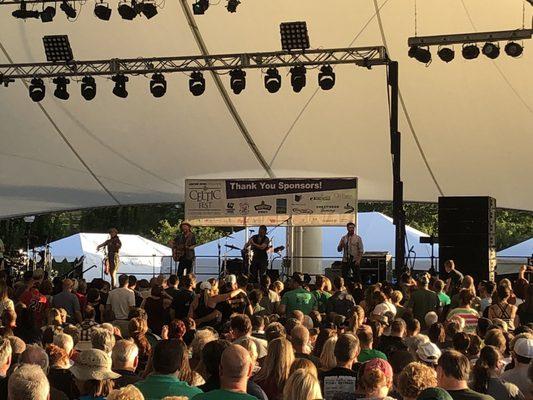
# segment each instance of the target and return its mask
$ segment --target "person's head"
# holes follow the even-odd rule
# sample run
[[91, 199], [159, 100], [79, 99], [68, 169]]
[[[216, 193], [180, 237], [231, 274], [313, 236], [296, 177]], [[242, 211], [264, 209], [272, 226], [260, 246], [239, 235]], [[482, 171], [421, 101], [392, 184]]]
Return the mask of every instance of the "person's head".
[[434, 324], [437, 322], [438, 322], [438, 316], [436, 312], [432, 311], [428, 312], [424, 317], [427, 330], [428, 329]]
[[483, 298], [491, 298], [496, 288], [496, 284], [492, 281], [488, 281], [484, 280], [479, 283], [478, 287], [480, 295]]
[[205, 373], [205, 377], [206, 379], [212, 376], [218, 377], [221, 358], [222, 354], [225, 349], [232, 344], [226, 340], [215, 340], [206, 344], [203, 348], [201, 352], [201, 364]]
[[25, 351], [20, 355], [19, 360], [19, 364], [30, 364], [39, 366], [43, 371], [46, 375], [48, 373], [49, 365], [49, 358], [47, 354], [43, 348], [35, 344], [31, 344], [27, 345]]
[[317, 368], [314, 363], [310, 360], [306, 358], [296, 358], [293, 363], [290, 370], [290, 375], [292, 375], [296, 370], [300, 369], [304, 369], [305, 371], [310, 373], [317, 378], [318, 378], [318, 372]]
[[120, 375], [112, 371], [112, 361], [108, 354], [101, 350], [95, 349], [89, 349], [81, 352], [76, 359], [73, 366], [69, 369], [75, 379], [76, 385], [81, 395], [96, 397], [106, 397], [113, 388], [113, 379], [117, 379]]
[[74, 345], [73, 338], [69, 335], [64, 333], [60, 333], [55, 335], [54, 336], [53, 340], [53, 344], [61, 348], [70, 356], [74, 347]]
[[128, 278], [128, 287], [134, 291], [137, 285], [137, 279], [135, 275], [129, 275]]
[[134, 386], [130, 384], [119, 389], [116, 389], [110, 392], [111, 393], [107, 396], [107, 400], [143, 400], [145, 399], [141, 391]]
[[128, 325], [128, 329], [129, 333], [132, 338], [137, 338], [143, 336], [147, 333], [148, 329], [147, 321], [145, 318], [139, 317], [135, 317], [130, 320]]
[[420, 322], [415, 318], [409, 318], [405, 320], [406, 326], [406, 336], [415, 336], [420, 333]]
[[473, 390], [483, 393], [487, 393], [489, 381], [491, 376], [491, 372], [499, 375], [502, 371], [504, 364], [502, 361], [502, 356], [498, 349], [492, 346], [485, 346], [481, 351], [477, 360], [472, 370], [472, 386]]
[[115, 228], [110, 228], [108, 232], [111, 237], [116, 237], [118, 234], [118, 230]]
[[291, 374], [286, 383], [283, 392], [283, 398], [286, 399], [302, 400], [317, 399], [321, 399], [322, 395], [319, 382], [315, 375], [303, 368], [297, 369]]
[[445, 286], [445, 282], [440, 279], [436, 279], [433, 285], [434, 290], [438, 293], [442, 292]]
[[503, 285], [499, 285], [497, 289], [497, 301], [501, 303], [503, 302], [507, 302], [511, 294], [511, 289], [510, 291], [509, 287]]
[[12, 357], [12, 348], [9, 339], [6, 337], [0, 339], [0, 376], [6, 376], [8, 370], [11, 365]]
[[284, 337], [286, 336], [286, 332], [285, 328], [281, 323], [277, 322], [270, 322], [265, 329], [265, 336], [268, 342], [272, 341], [272, 340], [280, 337]]
[[378, 358], [373, 358], [364, 364], [360, 382], [360, 388], [366, 397], [378, 398], [382, 398], [386, 397], [392, 385], [393, 379], [393, 371], [391, 365], [385, 360]]
[[63, 291], [67, 291], [69, 292], [73, 290], [74, 284], [73, 280], [67, 278], [62, 281], [62, 287]]
[[344, 288], [344, 283], [345, 285], [344, 279], [340, 276], [335, 276], [333, 281], [334, 287], [338, 290], [340, 290]]
[[401, 291], [397, 290], [394, 290], [391, 295], [391, 299], [392, 303], [399, 306], [403, 299], [403, 295]]
[[246, 389], [247, 382], [253, 371], [253, 366], [248, 352], [243, 346], [231, 344], [222, 353], [219, 372], [221, 389], [225, 389], [242, 388]]
[[429, 388], [425, 389], [418, 395], [417, 400], [453, 400], [452, 396], [445, 390], [439, 387], [431, 387], [433, 388]]
[[265, 236], [267, 233], [267, 229], [265, 225], [261, 225], [260, 227], [259, 225], [258, 234], [261, 236]]
[[443, 353], [439, 359], [437, 367], [437, 377], [439, 386], [445, 389], [451, 386], [464, 385], [466, 389], [467, 380], [469, 379], [470, 369], [470, 362], [466, 356], [454, 350], [448, 350], [443, 352]]
[[252, 324], [250, 319], [247, 315], [243, 314], [237, 314], [231, 318], [230, 325], [230, 331], [232, 335], [235, 339], [252, 334]]
[[291, 332], [291, 342], [296, 352], [300, 353], [304, 352], [305, 348], [306, 348], [309, 341], [309, 333], [308, 329], [304, 326], [300, 324], [293, 328]]
[[173, 274], [171, 274], [168, 279], [167, 282], [168, 286], [171, 287], [177, 287], [179, 282], [177, 275]]
[[406, 328], [406, 324], [404, 320], [399, 318], [394, 320], [393, 320], [390, 326], [390, 336], [393, 336], [402, 338], [405, 336]]
[[113, 333], [106, 329], [102, 328], [94, 328], [91, 333], [91, 343], [93, 348], [101, 350], [108, 354], [111, 354], [112, 350], [115, 345], [115, 338]]
[[353, 235], [355, 232], [356, 225], [352, 222], [348, 222], [346, 226], [348, 234], [351, 235]]
[[206, 328], [196, 331], [190, 347], [192, 351], [192, 358], [195, 362], [199, 362], [201, 358], [201, 353], [203, 348], [206, 344], [210, 342], [218, 339], [218, 333], [213, 329]]
[[186, 222], [182, 222], [180, 225], [180, 231], [185, 234], [189, 233], [190, 232], [192, 227], [190, 223]]
[[263, 331], [265, 327], [265, 318], [259, 315], [253, 315], [251, 318], [252, 327], [252, 331], [255, 332]]
[[513, 351], [512, 350], [513, 357], [517, 363], [522, 364], [529, 364], [533, 358], [533, 339], [529, 338], [520, 338], [514, 342]]
[[24, 364], [14, 370], [9, 379], [8, 384], [8, 400], [49, 400], [50, 386], [47, 377], [38, 365]]
[[422, 288], [427, 289], [429, 285], [430, 280], [428, 274], [425, 274], [425, 273], [418, 277], [418, 278], [417, 282], [419, 287]]
[[483, 339], [485, 336], [488, 330], [492, 325], [492, 323], [490, 319], [482, 317], [481, 316], [478, 320], [476, 328], [476, 333], [479, 337]]
[[179, 346], [181, 341], [173, 340], [161, 340], [154, 346], [152, 357], [154, 372], [159, 375], [172, 375], [177, 373], [182, 364], [185, 350], [183, 346]]
[[124, 370], [135, 371], [137, 367], [138, 363], [138, 358], [139, 350], [136, 344], [132, 341], [123, 339], [116, 342], [115, 346], [113, 348], [111, 356], [112, 362], [112, 366], [114, 370]]
[[62, 348], [54, 344], [52, 344], [47, 346], [46, 351], [48, 355], [50, 367], [61, 368], [70, 368], [69, 356], [67, 352]]
[[329, 370], [337, 366], [337, 361], [335, 355], [335, 349], [338, 338], [336, 335], [328, 338], [323, 345], [322, 350], [320, 354], [320, 362], [322, 366], [325, 370]]
[[427, 365], [432, 366], [436, 365], [441, 355], [441, 350], [437, 345], [429, 341], [419, 344], [416, 353], [419, 361]]
[[257, 380], [271, 379], [279, 388], [283, 387], [289, 375], [291, 366], [294, 360], [294, 353], [292, 345], [286, 338], [280, 337], [281, 338], [274, 339], [268, 343], [267, 352], [263, 365], [257, 376]]
[[121, 274], [118, 279], [119, 285], [120, 287], [124, 287], [128, 286], [129, 282], [129, 278], [128, 275], [124, 274]]
[[497, 329], [490, 329], [485, 336], [484, 341], [485, 345], [490, 345], [496, 347], [503, 355], [506, 351], [507, 347], [507, 342], [505, 336], [501, 330], [496, 328]]
[[343, 334], [338, 337], [337, 343], [335, 344], [334, 353], [338, 365], [346, 365], [353, 364], [356, 360], [359, 354], [360, 350], [360, 346], [359, 341], [357, 337], [351, 334]]
[[58, 308], [50, 308], [47, 313], [47, 325], [52, 326], [61, 326], [63, 322], [61, 314]]
[[425, 389], [437, 386], [437, 380], [435, 370], [428, 366], [418, 362], [412, 362], [405, 367], [398, 377], [398, 382], [397, 387], [398, 391], [404, 400], [416, 399], [421, 392]]
[[444, 262], [444, 267], [446, 272], [448, 273], [455, 269], [455, 264], [453, 260], [448, 260]]
[[179, 280], [179, 287], [189, 290], [192, 290], [196, 284], [196, 278], [194, 274], [188, 274], [184, 276], [182, 276]]
[[446, 339], [446, 335], [443, 323], [437, 322], [430, 326], [430, 327], [428, 331], [428, 336], [432, 342], [438, 345], [440, 343], [444, 343]]
[[373, 334], [371, 327], [367, 325], [362, 325], [356, 332], [359, 343], [360, 343], [361, 349], [371, 349], [372, 347], [374, 335]]
[[466, 355], [468, 349], [470, 345], [470, 335], [464, 332], [458, 332], [453, 336], [452, 340], [453, 348], [459, 352]]

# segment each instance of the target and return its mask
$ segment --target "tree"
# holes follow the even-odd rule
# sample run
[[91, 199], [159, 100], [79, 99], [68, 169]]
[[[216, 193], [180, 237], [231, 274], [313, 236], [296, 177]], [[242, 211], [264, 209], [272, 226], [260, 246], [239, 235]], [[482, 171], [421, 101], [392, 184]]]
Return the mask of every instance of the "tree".
[[[167, 219], [159, 221], [158, 227], [150, 232], [155, 241], [166, 246], [171, 240], [175, 239], [179, 231], [179, 227], [182, 221], [180, 220], [175, 224], [170, 223]], [[193, 227], [193, 231], [196, 237], [197, 246], [218, 239], [223, 236], [224, 232], [222, 230], [211, 227]]]

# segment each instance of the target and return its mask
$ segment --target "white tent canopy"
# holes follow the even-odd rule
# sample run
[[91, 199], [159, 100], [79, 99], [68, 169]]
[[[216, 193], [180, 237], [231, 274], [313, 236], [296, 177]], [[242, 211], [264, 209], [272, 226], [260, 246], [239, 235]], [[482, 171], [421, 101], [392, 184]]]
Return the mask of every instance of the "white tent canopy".
[[497, 253], [498, 265], [497, 270], [500, 275], [507, 274], [517, 273], [520, 266], [526, 264], [528, 258], [533, 257], [533, 237], [501, 251]]
[[[307, 20], [312, 48], [382, 45], [385, 38], [391, 59], [399, 61], [401, 92], [405, 107], [400, 116], [402, 139], [402, 171], [406, 201], [436, 201], [439, 195], [489, 195], [496, 198], [499, 206], [533, 211], [533, 195], [531, 153], [533, 146], [533, 42], [524, 40], [524, 56], [514, 59], [503, 53], [493, 62], [482, 55], [476, 60], [464, 60], [457, 44], [455, 59], [447, 65], [439, 60], [433, 47], [433, 62], [427, 67], [408, 57], [407, 38], [413, 35], [415, 26], [413, 4], [401, 1], [379, 0], [326, 2], [302, 0], [243, 1], [235, 14], [229, 14], [221, 1], [195, 20], [210, 54], [280, 50], [279, 22]], [[210, 74], [206, 73], [207, 90], [200, 98], [190, 95], [184, 74], [167, 75], [168, 93], [155, 100], [148, 91], [148, 78], [132, 75], [128, 84], [129, 98], [121, 99], [111, 93], [113, 82], [97, 77], [98, 97], [89, 103], [81, 98], [78, 82], [69, 84], [70, 99], [64, 102], [53, 97], [53, 83], [47, 82], [47, 95], [41, 107], [32, 102], [20, 81], [0, 90], [2, 147], [0, 151], [0, 217], [67, 209], [123, 204], [182, 201], [184, 178], [262, 177], [266, 175], [234, 121], [219, 93]], [[317, 91], [316, 70], [308, 70], [308, 84], [300, 94], [293, 93], [285, 69], [280, 71], [283, 77], [282, 89], [275, 96], [265, 92], [259, 70], [248, 70], [246, 91], [237, 96], [230, 92], [231, 99], [257, 148], [278, 177], [335, 176], [360, 176], [359, 197], [363, 200], [392, 200], [388, 109], [385, 67], [368, 69], [344, 66], [335, 68], [338, 83], [330, 92]], [[21, 21], [10, 16], [16, 6], [1, 7], [0, 63], [45, 61], [41, 37], [48, 34], [68, 34], [76, 60], [185, 55], [201, 54], [180, 3], [190, 7], [193, 1], [167, 2], [155, 18], [123, 21], [116, 11], [117, 2], [110, 2], [114, 14], [108, 23], [94, 17], [91, 3], [84, 4], [75, 22], [68, 22], [60, 10], [52, 23], [44, 24], [37, 20]], [[522, 1], [512, 0], [488, 3], [484, 0], [418, 1], [417, 25], [418, 35], [432, 35], [522, 28]], [[380, 6], [384, 37], [379, 28], [375, 5]], [[530, 25], [533, 8], [526, 4], [525, 22]], [[229, 90], [228, 75], [221, 78]]]
[[[369, 252], [384, 251], [394, 255], [395, 241], [395, 228], [392, 223], [392, 219], [378, 212], [362, 212], [358, 214], [358, 233], [363, 239], [365, 251]], [[227, 252], [227, 258], [236, 258], [241, 256], [240, 251], [236, 250], [230, 250], [226, 245], [242, 248], [245, 242], [245, 231], [241, 230], [232, 234], [230, 238], [224, 238], [201, 245], [196, 248], [197, 259], [196, 264], [197, 271], [203, 274], [209, 274], [216, 275], [218, 268], [218, 246], [221, 246], [222, 255]], [[346, 234], [346, 227], [321, 227], [321, 247], [315, 251], [306, 252], [306, 256], [321, 261], [322, 268], [328, 267], [336, 260], [340, 260], [341, 255], [336, 249], [341, 236]], [[420, 243], [420, 237], [427, 237], [428, 235], [411, 227], [406, 226], [406, 235], [409, 246], [412, 250], [411, 266], [418, 270], [428, 270], [431, 265], [431, 245]], [[272, 245], [275, 247], [286, 244], [286, 227], [271, 228], [268, 235], [272, 240]], [[281, 260], [277, 259], [273, 264], [274, 268], [279, 268]], [[434, 245], [434, 254], [438, 258], [438, 245]], [[253, 226], [251, 234], [257, 233], [258, 228]], [[437, 259], [435, 259], [435, 266], [438, 264]]]
[[[153, 274], [158, 275], [162, 266], [169, 265], [172, 249], [137, 235], [121, 234], [119, 236], [122, 243], [119, 273], [123, 273], [135, 275], [140, 279], [143, 278], [150, 279]], [[84, 256], [83, 271], [96, 264], [96, 268], [89, 269], [83, 276], [88, 282], [94, 278], [102, 278], [102, 263], [104, 256], [103, 250], [97, 252], [95, 248], [109, 238], [108, 234], [92, 233], [79, 233], [50, 243], [50, 249], [53, 259], [58, 262], [67, 261], [71, 262]]]

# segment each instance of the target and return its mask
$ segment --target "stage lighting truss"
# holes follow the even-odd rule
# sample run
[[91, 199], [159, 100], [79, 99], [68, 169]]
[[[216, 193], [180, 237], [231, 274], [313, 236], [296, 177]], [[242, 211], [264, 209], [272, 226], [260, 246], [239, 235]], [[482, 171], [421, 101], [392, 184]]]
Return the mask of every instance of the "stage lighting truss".
[[[42, 86], [44, 98], [44, 84], [42, 80], [46, 78], [79, 78], [81, 82], [81, 94], [87, 100], [92, 100], [96, 94], [96, 85], [94, 78], [99, 76], [110, 77], [115, 84], [113, 94], [125, 99], [128, 95], [126, 88], [128, 76], [139, 75], [151, 76], [150, 91], [154, 97], [161, 97], [166, 93], [167, 82], [163, 74], [184, 73], [190, 75], [189, 88], [192, 94], [196, 96], [203, 94], [206, 88], [205, 72], [210, 71], [217, 73], [229, 72], [231, 89], [236, 95], [246, 89], [246, 70], [256, 69], [265, 71], [264, 84], [268, 93], [276, 93], [281, 87], [281, 78], [280, 69], [290, 69], [291, 84], [295, 92], [302, 90], [306, 83], [307, 68], [319, 67], [318, 84], [324, 90], [330, 90], [335, 84], [334, 66], [349, 64], [369, 68], [380, 65], [387, 65], [389, 61], [385, 48], [381, 46], [369, 47], [312, 50], [288, 53], [284, 51], [221, 55], [169, 57], [163, 58], [118, 59], [91, 61], [75, 61], [0, 65], [0, 85], [23, 79], [32, 79], [35, 93], [34, 97], [39, 99]], [[61, 89], [59, 95], [64, 97]]]
[[[22, 1], [16, 0], [0, 0], [0, 5], [15, 5], [20, 8], [12, 12], [13, 17], [21, 19], [40, 19], [44, 23], [52, 21], [56, 14], [56, 4], [59, 3], [59, 9], [64, 12], [68, 20], [72, 21], [76, 20], [83, 6], [88, 0], [26, 0]], [[136, 17], [142, 15], [147, 19], [151, 19], [158, 14], [158, 10], [161, 6], [154, 0], [118, 0], [118, 11], [122, 18], [128, 20], [132, 20]], [[109, 21], [112, 13], [112, 10], [107, 0], [95, 0], [94, 7], [94, 15], [99, 19], [105, 21]], [[35, 5], [39, 5], [42, 11], [37, 10]], [[29, 5], [33, 5], [33, 9], [29, 9]]]
[[504, 48], [506, 54], [511, 57], [519, 57], [523, 52], [523, 45], [517, 42], [532, 38], [533, 34], [533, 29], [519, 29], [515, 30], [477, 33], [472, 33], [417, 37], [408, 38], [409, 56], [427, 64], [431, 57], [430, 46], [439, 46], [438, 53], [440, 59], [447, 63], [453, 60], [455, 54], [451, 46], [454, 44], [462, 44], [462, 56], [467, 60], [477, 59], [480, 53], [491, 59], [496, 59], [500, 54], [500, 42], [507, 42]]
[[43, 37], [43, 43], [47, 60], [51, 62], [69, 62], [73, 60], [73, 54], [71, 46], [67, 35], [50, 35]]

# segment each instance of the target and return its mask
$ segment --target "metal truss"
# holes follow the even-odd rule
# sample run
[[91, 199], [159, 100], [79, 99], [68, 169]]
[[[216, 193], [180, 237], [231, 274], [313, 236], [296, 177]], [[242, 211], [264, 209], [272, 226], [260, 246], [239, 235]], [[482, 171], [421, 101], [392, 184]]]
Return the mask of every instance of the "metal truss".
[[73, 61], [66, 63], [38, 63], [8, 64], [0, 65], [0, 83], [6, 83], [18, 79], [39, 78], [95, 76], [102, 76], [119, 74], [130, 75], [149, 74], [158, 72], [163, 73], [189, 72], [196, 71], [227, 71], [235, 69], [261, 69], [300, 66], [310, 66], [352, 64], [368, 68], [379, 65], [386, 65], [390, 63], [386, 50], [383, 46], [329, 49], [321, 49], [298, 52], [271, 52], [199, 56], [162, 57], [156, 58], [116, 59], [89, 61]]
[[465, 43], [488, 42], [514, 40], [531, 39], [533, 35], [533, 29], [519, 29], [515, 30], [490, 32], [456, 34], [444, 35], [428, 36], [422, 37], [420, 36], [408, 38], [408, 46], [423, 46], [444, 45], [448, 45]]

